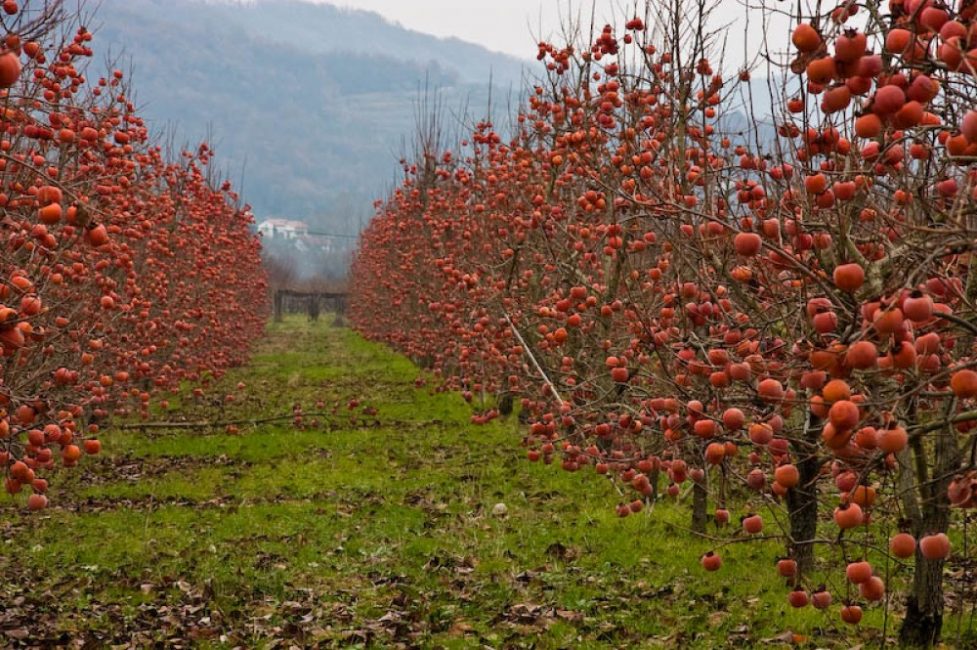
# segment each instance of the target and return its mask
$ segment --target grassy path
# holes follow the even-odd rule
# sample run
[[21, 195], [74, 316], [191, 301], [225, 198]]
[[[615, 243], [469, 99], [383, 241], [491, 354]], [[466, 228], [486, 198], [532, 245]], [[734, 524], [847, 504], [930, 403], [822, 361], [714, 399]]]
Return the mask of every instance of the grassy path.
[[272, 326], [250, 366], [231, 373], [202, 397], [174, 399], [164, 419], [255, 418], [290, 413], [297, 402], [305, 412], [337, 410], [298, 430], [288, 422], [241, 428], [240, 432], [118, 432], [105, 437], [105, 457], [87, 461], [82, 470], [58, 475], [52, 485], [52, 508], [39, 515], [25, 515], [22, 500], [0, 499], [0, 646], [312, 647], [729, 647], [834, 646], [837, 613], [787, 611], [785, 586], [770, 571], [778, 548], [773, 544], [738, 545], [723, 551], [726, 564], [718, 574], [704, 574], [697, 559], [708, 547], [668, 527], [685, 524], [685, 510], [660, 503], [656, 515], [618, 519], [612, 509], [619, 499], [609, 482], [595, 475], [580, 476], [525, 461], [515, 418], [485, 427], [470, 426], [467, 408], [456, 395], [433, 393], [409, 362], [344, 330], [295, 320]]

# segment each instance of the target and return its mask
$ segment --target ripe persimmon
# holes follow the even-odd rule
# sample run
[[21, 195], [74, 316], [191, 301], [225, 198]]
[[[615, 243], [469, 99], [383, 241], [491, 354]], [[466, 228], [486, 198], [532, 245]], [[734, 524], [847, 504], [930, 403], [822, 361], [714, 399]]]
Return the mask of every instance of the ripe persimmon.
[[796, 26], [793, 31], [791, 39], [793, 44], [800, 52], [807, 53], [816, 51], [821, 45], [822, 41], [821, 37], [815, 28], [811, 24], [803, 23]]
[[19, 57], [14, 53], [9, 51], [0, 55], [0, 88], [8, 88], [14, 85], [20, 77], [22, 67]]
[[836, 266], [833, 272], [833, 280], [835, 285], [840, 289], [849, 293], [857, 291], [863, 285], [865, 278], [865, 272], [861, 265], [854, 263], [847, 263]]

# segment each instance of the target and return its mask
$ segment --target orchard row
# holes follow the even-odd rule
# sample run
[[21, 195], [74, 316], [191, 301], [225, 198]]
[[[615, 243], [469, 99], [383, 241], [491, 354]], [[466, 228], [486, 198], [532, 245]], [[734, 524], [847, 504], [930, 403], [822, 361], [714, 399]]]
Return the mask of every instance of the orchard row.
[[98, 454], [100, 425], [112, 415], [147, 414], [152, 397], [188, 381], [208, 380], [241, 361], [264, 324], [266, 295], [259, 243], [228, 184], [212, 184], [207, 144], [169, 160], [134, 109], [130, 89], [120, 70], [88, 78], [92, 36], [60, 2], [6, 2], [2, 4], [0, 56], [0, 418], [0, 459], [7, 493], [27, 493], [31, 510], [47, 505], [45, 471], [57, 465], [74, 466], [84, 454]]
[[[418, 134], [423, 158], [405, 168], [405, 180], [379, 208], [354, 260], [352, 319], [366, 336], [387, 342], [425, 364], [479, 406], [474, 422], [491, 420], [515, 398], [531, 424], [525, 442], [529, 459], [610, 475], [633, 495], [617, 508], [622, 517], [641, 511], [650, 498], [692, 492], [691, 535], [712, 539], [716, 547], [701, 559], [705, 570], [721, 570], [724, 546], [763, 538], [782, 540], [785, 556], [776, 569], [785, 577], [790, 605], [836, 608], [843, 622], [857, 624], [865, 606], [890, 606], [895, 574], [907, 574], [903, 643], [928, 646], [940, 637], [943, 615], [943, 569], [963, 531], [963, 512], [977, 505], [977, 356], [977, 105], [977, 3], [949, 6], [933, 0], [891, 0], [885, 3], [842, 2], [821, 15], [794, 8], [792, 32], [781, 42], [766, 42], [756, 65], [721, 71], [707, 8], [696, 2], [649, 3], [645, 15], [594, 34], [588, 43], [538, 45], [545, 71], [514, 117], [514, 133], [505, 137], [486, 119], [453, 151], [439, 149], [435, 129]], [[752, 111], [761, 91], [773, 100], [772, 117]], [[776, 9], [762, 9], [753, 21], [773, 19]]]

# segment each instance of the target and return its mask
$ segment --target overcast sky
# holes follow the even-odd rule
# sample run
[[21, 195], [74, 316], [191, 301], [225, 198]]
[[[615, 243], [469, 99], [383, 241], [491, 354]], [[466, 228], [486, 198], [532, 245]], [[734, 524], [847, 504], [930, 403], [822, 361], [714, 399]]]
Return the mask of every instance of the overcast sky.
[[[453, 36], [483, 45], [491, 49], [528, 59], [535, 56], [535, 39], [541, 26], [543, 38], [553, 35], [560, 23], [560, 17], [567, 14], [568, 0], [309, 0], [348, 7], [374, 11], [411, 29], [444, 37]], [[738, 22], [728, 33], [729, 42], [727, 51], [739, 60], [744, 49], [743, 20], [745, 10], [738, 0], [722, 0], [715, 16], [719, 22]], [[610, 21], [615, 7], [634, 6], [634, 1], [596, 0], [601, 24]], [[755, 23], [749, 41], [753, 48], [757, 47], [760, 31]], [[586, 7], [589, 18], [590, 0], [573, 0], [573, 7]], [[778, 40], [787, 36], [783, 28], [771, 31], [774, 38]]]

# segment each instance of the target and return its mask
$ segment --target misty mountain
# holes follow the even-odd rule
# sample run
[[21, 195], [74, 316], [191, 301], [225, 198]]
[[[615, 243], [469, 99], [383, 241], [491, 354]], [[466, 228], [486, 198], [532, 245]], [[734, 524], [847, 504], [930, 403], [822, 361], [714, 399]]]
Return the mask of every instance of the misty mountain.
[[192, 144], [208, 136], [217, 149], [219, 165], [238, 186], [243, 175], [243, 194], [260, 219], [273, 214], [302, 219], [325, 231], [355, 234], [362, 219], [370, 217], [372, 200], [382, 195], [396, 179], [405, 139], [414, 129], [416, 104], [425, 84], [440, 91], [444, 107], [459, 120], [466, 104], [473, 116], [482, 117], [488, 104], [490, 77], [493, 81], [493, 96], [504, 102], [506, 94], [519, 87], [523, 61], [456, 39], [442, 39], [403, 28], [373, 13], [291, 0], [242, 3], [193, 0], [102, 0], [91, 27], [95, 32], [94, 48], [132, 71], [136, 103], [154, 128], [176, 144]]

